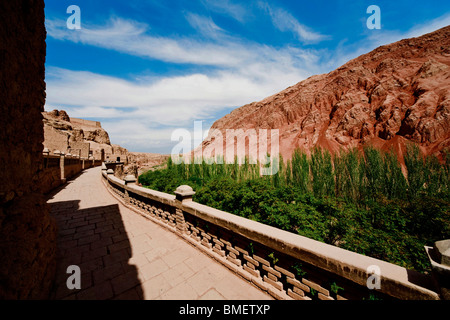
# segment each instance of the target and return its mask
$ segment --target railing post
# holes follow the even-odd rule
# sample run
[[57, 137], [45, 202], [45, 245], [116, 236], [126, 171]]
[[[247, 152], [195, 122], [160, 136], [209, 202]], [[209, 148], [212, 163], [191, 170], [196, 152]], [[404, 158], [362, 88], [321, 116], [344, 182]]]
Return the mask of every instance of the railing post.
[[78, 161], [77, 160], [79, 167], [80, 165], [81, 170], [83, 170], [82, 166], [82, 162], [80, 156], [79, 155], [75, 155], [75, 157]]
[[[124, 180], [126, 186], [129, 185], [135, 185], [136, 183], [136, 177], [133, 175], [127, 175]], [[129, 194], [127, 189], [125, 187], [124, 191], [125, 197], [124, 196], [125, 200], [126, 203], [130, 203], [130, 199]]]
[[450, 300], [450, 239], [435, 242], [434, 247], [424, 247], [427, 253], [432, 267], [432, 274], [436, 284], [440, 292], [440, 295], [443, 300]]
[[125, 185], [137, 184], [136, 183], [137, 179], [136, 178], [134, 175], [127, 175], [124, 180], [125, 181]]
[[61, 180], [64, 184], [66, 182], [65, 175], [65, 156], [64, 152], [62, 152], [58, 150], [57, 150], [53, 152], [55, 153], [53, 154], [61, 156], [60, 157], [60, 172]]
[[45, 148], [43, 149], [44, 163], [44, 167], [45, 169], [48, 168], [48, 160], [50, 152], [51, 151], [47, 148]]
[[186, 185], [183, 185], [178, 187], [175, 191], [177, 205], [176, 208], [176, 226], [177, 232], [181, 234], [186, 234], [187, 230], [186, 224], [182, 208], [183, 204], [183, 203], [187, 202], [192, 201], [192, 198], [195, 193], [191, 187]]

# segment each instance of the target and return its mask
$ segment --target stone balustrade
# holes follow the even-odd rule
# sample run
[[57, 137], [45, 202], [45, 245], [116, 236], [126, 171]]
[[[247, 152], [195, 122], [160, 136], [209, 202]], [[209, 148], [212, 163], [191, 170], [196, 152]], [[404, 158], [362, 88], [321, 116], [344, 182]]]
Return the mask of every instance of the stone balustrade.
[[431, 276], [418, 273], [387, 262], [359, 254], [288, 232], [194, 202], [192, 198], [195, 192], [188, 186], [181, 186], [171, 195], [137, 186], [135, 177], [127, 176], [125, 180], [114, 177], [114, 169], [102, 165], [102, 177], [107, 188], [123, 203], [149, 219], [172, 231], [237, 274], [270, 294], [277, 299], [316, 300], [390, 299], [441, 299]]
[[43, 151], [43, 167], [40, 174], [40, 180], [43, 193], [48, 193], [64, 183], [69, 179], [75, 176], [83, 170], [96, 166], [100, 166], [102, 164], [101, 160], [96, 160], [93, 158], [81, 158], [75, 155], [67, 154], [58, 150], [54, 150], [52, 154], [51, 154], [49, 149], [45, 148]]

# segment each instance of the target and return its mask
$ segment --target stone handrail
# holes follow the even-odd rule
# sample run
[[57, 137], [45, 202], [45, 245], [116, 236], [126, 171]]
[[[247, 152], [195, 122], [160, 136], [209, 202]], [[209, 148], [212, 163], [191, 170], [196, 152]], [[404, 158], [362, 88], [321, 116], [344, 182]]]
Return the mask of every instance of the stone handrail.
[[96, 166], [100, 166], [102, 164], [101, 160], [97, 160], [93, 158], [83, 158], [55, 150], [51, 155], [49, 149], [45, 148], [43, 152], [43, 166], [40, 178], [41, 187], [44, 194], [46, 194], [63, 184], [69, 179], [75, 176], [83, 170]]
[[396, 265], [330, 245], [222, 211], [192, 201], [193, 190], [186, 186], [182, 186], [175, 191], [176, 196], [138, 186], [134, 177], [127, 176], [124, 181], [114, 176], [114, 171], [103, 166], [102, 175], [106, 186], [126, 205], [148, 218], [166, 227], [239, 275], [278, 299], [296, 299], [301, 300], [320, 299], [324, 300], [369, 299], [429, 299], [436, 300], [440, 298], [433, 284], [431, 276], [420, 274]]

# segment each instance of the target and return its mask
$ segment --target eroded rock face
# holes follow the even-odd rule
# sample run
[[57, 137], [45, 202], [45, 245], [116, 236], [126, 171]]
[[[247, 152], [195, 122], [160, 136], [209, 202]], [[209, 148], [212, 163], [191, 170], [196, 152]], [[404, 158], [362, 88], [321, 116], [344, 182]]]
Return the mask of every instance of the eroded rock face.
[[[210, 132], [215, 129], [222, 131], [225, 136], [225, 129], [280, 129], [280, 152], [285, 159], [291, 157], [294, 149], [299, 148], [308, 151], [317, 146], [333, 151], [370, 144], [383, 149], [388, 149], [392, 147], [401, 153], [407, 140], [420, 144], [423, 153], [441, 155], [443, 149], [450, 147], [450, 26], [417, 38], [408, 39], [380, 47], [369, 53], [352, 60], [336, 70], [326, 74], [311, 77], [277, 94], [258, 102], [249, 104], [237, 109], [214, 123]], [[204, 141], [203, 148], [210, 142]]]
[[88, 130], [84, 131], [84, 139], [88, 141], [92, 141], [101, 144], [110, 144], [110, 141], [108, 133], [104, 130], [102, 129], [96, 129], [92, 130]]
[[[50, 150], [50, 151], [59, 150], [67, 153], [74, 149], [80, 149], [80, 144], [86, 143], [90, 144], [89, 148], [86, 147], [86, 150], [91, 150], [95, 154], [100, 154], [101, 149], [111, 153], [111, 147], [108, 133], [102, 128], [98, 126], [96, 122], [91, 122], [84, 120], [84, 122], [76, 121], [72, 121], [67, 113], [63, 110], [55, 110], [48, 112], [43, 112], [44, 133], [45, 137], [44, 146]], [[88, 154], [82, 154], [83, 157], [88, 157]]]
[[[77, 154], [78, 150], [82, 149], [82, 157], [87, 157], [89, 150], [95, 158], [101, 159], [101, 149], [112, 161], [119, 155], [125, 164], [123, 168], [123, 174], [118, 174], [122, 178], [128, 174], [133, 174], [137, 176], [149, 170], [166, 162], [168, 156], [158, 154], [146, 153], [139, 153], [131, 152], [125, 148], [115, 144], [111, 144], [108, 132], [102, 128], [99, 122], [73, 118], [71, 119], [65, 110], [54, 110], [49, 112], [43, 112], [44, 134], [44, 146], [52, 152], [58, 150], [67, 153]], [[82, 144], [90, 144], [85, 153]]]
[[65, 122], [70, 122], [70, 119], [67, 113], [63, 110], [56, 110], [56, 109], [52, 111], [46, 113], [48, 117], [48, 118], [52, 118], [58, 120], [67, 121]]

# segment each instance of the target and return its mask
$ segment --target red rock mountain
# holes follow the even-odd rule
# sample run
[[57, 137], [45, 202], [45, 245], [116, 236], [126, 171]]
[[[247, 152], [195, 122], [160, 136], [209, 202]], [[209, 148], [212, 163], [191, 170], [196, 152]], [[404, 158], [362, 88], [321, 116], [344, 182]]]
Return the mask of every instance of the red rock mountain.
[[[225, 129], [279, 129], [280, 139], [280, 152], [285, 159], [290, 158], [294, 149], [299, 148], [308, 151], [317, 146], [325, 148], [333, 152], [340, 150], [369, 144], [382, 149], [394, 148], [398, 153], [404, 152], [405, 142], [409, 140], [419, 144], [424, 153], [440, 155], [442, 151], [450, 146], [450, 25], [432, 33], [383, 46], [350, 61], [336, 70], [326, 74], [313, 76], [279, 93], [258, 102], [251, 103], [233, 111], [213, 124], [212, 129], [221, 130], [225, 138]], [[203, 148], [210, 143], [206, 139], [203, 143]]]

